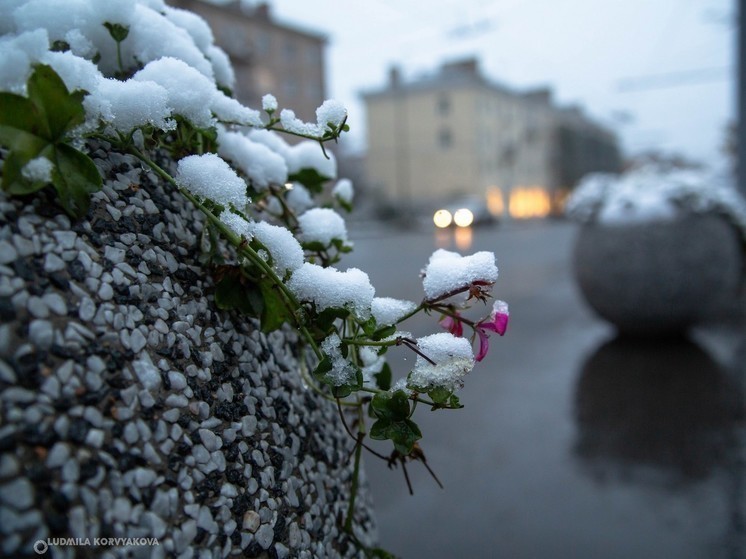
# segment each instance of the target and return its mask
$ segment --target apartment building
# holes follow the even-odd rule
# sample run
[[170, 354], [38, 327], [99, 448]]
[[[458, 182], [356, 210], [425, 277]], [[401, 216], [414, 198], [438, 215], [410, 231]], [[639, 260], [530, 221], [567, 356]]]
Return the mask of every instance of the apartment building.
[[198, 0], [168, 0], [169, 4], [197, 13], [206, 20], [212, 29], [217, 44], [229, 55], [237, 77], [235, 95], [243, 103], [253, 108], [261, 108], [261, 97], [270, 92], [278, 99], [280, 107], [293, 109], [298, 117], [306, 120], [315, 121], [315, 109], [326, 99], [324, 50], [328, 40], [324, 34], [278, 21], [273, 16], [269, 5], [263, 2], [252, 8], [241, 7], [239, 2], [218, 5]]
[[368, 152], [366, 166], [367, 183], [390, 203], [407, 207], [441, 202], [458, 195], [483, 195], [492, 212], [499, 215], [507, 210], [516, 217], [529, 217], [557, 210], [568, 190], [588, 171], [616, 171], [621, 164], [616, 138], [613, 133], [589, 119], [577, 108], [561, 108], [553, 104], [549, 88], [520, 93], [489, 80], [480, 73], [476, 58], [443, 64], [437, 73], [405, 83], [396, 68], [390, 71], [389, 82], [384, 89], [363, 93], [366, 109]]

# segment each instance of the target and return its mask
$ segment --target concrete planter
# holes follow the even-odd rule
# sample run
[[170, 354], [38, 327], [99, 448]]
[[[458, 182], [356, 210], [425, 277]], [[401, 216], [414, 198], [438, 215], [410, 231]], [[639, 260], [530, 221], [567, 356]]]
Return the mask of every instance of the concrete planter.
[[[95, 161], [106, 177], [104, 190], [96, 194], [87, 219], [74, 224], [44, 195], [23, 200], [0, 198], [0, 556], [34, 556], [33, 543], [51, 538], [94, 538], [158, 538], [159, 546], [98, 545], [57, 549], [52, 556], [129, 557], [356, 557], [361, 555], [339, 525], [347, 510], [353, 441], [345, 434], [335, 406], [303, 386], [293, 331], [263, 335], [254, 323], [214, 307], [211, 278], [200, 265], [199, 240], [203, 217], [183, 199], [127, 158], [99, 152]], [[356, 536], [370, 545], [376, 537], [370, 499], [364, 483], [355, 505]]]
[[591, 307], [602, 317], [615, 325], [621, 333], [642, 336], [660, 336], [681, 334], [694, 324], [716, 313], [734, 299], [741, 280], [742, 247], [736, 230], [723, 219], [714, 215], [689, 215], [673, 221], [612, 225], [593, 223], [582, 226], [577, 239], [574, 252], [575, 273], [580, 290]]

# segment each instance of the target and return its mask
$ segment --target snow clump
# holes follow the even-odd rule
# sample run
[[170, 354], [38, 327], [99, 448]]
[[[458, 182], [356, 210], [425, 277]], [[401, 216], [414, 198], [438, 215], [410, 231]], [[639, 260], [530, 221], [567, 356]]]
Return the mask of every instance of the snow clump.
[[468, 289], [472, 285], [491, 285], [497, 280], [498, 272], [493, 252], [481, 251], [469, 256], [462, 256], [457, 253], [438, 248], [431, 256], [428, 264], [424, 270], [423, 286], [427, 299], [432, 301], [449, 294]]
[[218, 127], [218, 140], [219, 144], [218, 153], [224, 158], [231, 161], [249, 178], [254, 189], [258, 191], [266, 190], [271, 184], [280, 185], [287, 181], [287, 165], [283, 157], [270, 149], [266, 145], [252, 141], [244, 134], [237, 132], [230, 132], [224, 127]]
[[199, 198], [208, 199], [227, 208], [231, 205], [241, 211], [249, 202], [246, 192], [246, 184], [225, 161], [215, 154], [208, 153], [201, 155], [193, 155], [185, 157], [178, 162], [176, 180], [178, 184]]
[[359, 318], [363, 320], [369, 319], [371, 306], [375, 291], [366, 273], [356, 268], [351, 268], [344, 272], [340, 271], [333, 267], [324, 268], [318, 265], [306, 262], [294, 272], [287, 284], [289, 288], [299, 300], [314, 303], [319, 312], [329, 308], [348, 308]]
[[329, 246], [333, 240], [347, 241], [347, 233], [344, 219], [334, 210], [327, 208], [314, 208], [307, 211], [298, 217], [298, 223], [300, 227], [300, 233], [299, 237], [302, 242], [318, 242], [325, 246]]
[[332, 195], [348, 205], [352, 203], [354, 195], [354, 191], [352, 181], [346, 178], [341, 178], [335, 185], [332, 190]]
[[332, 368], [326, 375], [326, 379], [334, 386], [340, 386], [351, 383], [355, 379], [356, 373], [355, 367], [342, 355], [340, 347], [342, 341], [336, 333], [332, 333], [322, 342], [320, 347], [324, 354], [328, 356], [331, 362]]
[[228, 227], [235, 234], [248, 240], [252, 240], [253, 234], [254, 224], [241, 216], [227, 210], [220, 213], [219, 217], [220, 221]]
[[388, 326], [396, 324], [399, 320], [413, 311], [418, 305], [412, 301], [396, 299], [388, 297], [375, 297], [372, 302], [371, 308], [372, 314], [375, 319], [378, 326]]
[[449, 390], [455, 390], [463, 385], [463, 377], [473, 369], [475, 362], [470, 342], [464, 338], [455, 336], [447, 332], [442, 332], [417, 339], [417, 346], [420, 351], [436, 364], [431, 363], [418, 354], [415, 365], [408, 378], [408, 386], [421, 391], [427, 391], [434, 388], [445, 388]]
[[319, 147], [318, 142], [309, 141], [305, 141], [297, 144], [298, 145], [288, 147], [286, 151], [286, 158], [290, 175], [297, 173], [304, 169], [314, 169], [320, 176], [330, 180], [337, 178], [337, 166], [335, 157], [333, 153], [327, 152], [326, 157]]
[[45, 157], [38, 157], [30, 160], [21, 170], [22, 176], [28, 180], [34, 182], [51, 182], [53, 165], [51, 161]]
[[255, 226], [253, 231], [254, 235], [267, 249], [271, 255], [274, 268], [282, 275], [287, 272], [296, 270], [303, 265], [304, 258], [303, 249], [296, 239], [289, 230], [284, 227], [273, 225], [266, 222], [259, 222]]

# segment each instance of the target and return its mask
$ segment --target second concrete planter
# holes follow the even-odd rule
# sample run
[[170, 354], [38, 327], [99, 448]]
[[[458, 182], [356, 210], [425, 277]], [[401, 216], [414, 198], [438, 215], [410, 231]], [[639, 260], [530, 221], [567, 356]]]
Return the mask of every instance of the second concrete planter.
[[578, 235], [574, 255], [575, 274], [581, 291], [589, 304], [599, 315], [613, 324], [623, 334], [643, 336], [661, 336], [681, 334], [694, 324], [724, 308], [737, 292], [742, 272], [742, 248], [736, 229], [720, 216], [714, 215], [689, 215], [673, 220], [609, 225], [594, 223], [584, 225]]

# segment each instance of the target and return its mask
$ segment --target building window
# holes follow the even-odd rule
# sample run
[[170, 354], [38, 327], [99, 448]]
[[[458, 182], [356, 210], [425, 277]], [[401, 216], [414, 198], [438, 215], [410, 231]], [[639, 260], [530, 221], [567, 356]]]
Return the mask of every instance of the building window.
[[271, 41], [269, 34], [265, 31], [258, 31], [256, 36], [255, 47], [258, 53], [266, 55], [270, 51]]
[[305, 49], [306, 63], [313, 66], [318, 64], [320, 59], [320, 50], [314, 47], [310, 47]]
[[284, 47], [283, 51], [286, 62], [291, 62], [295, 61], [297, 53], [297, 46], [294, 40], [289, 38], [285, 40]]
[[438, 145], [443, 149], [447, 149], [451, 147], [453, 142], [452, 135], [450, 129], [446, 128], [442, 128], [439, 132], [438, 137]]
[[451, 106], [450, 99], [449, 95], [442, 93], [444, 94], [440, 94], [437, 100], [436, 110], [438, 114], [442, 115], [446, 115], [450, 113]]
[[298, 93], [298, 84], [297, 79], [291, 76], [286, 76], [282, 84], [283, 96], [287, 98], [294, 98]]

